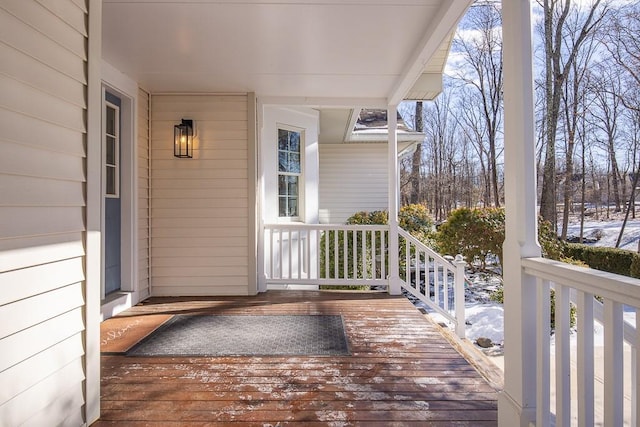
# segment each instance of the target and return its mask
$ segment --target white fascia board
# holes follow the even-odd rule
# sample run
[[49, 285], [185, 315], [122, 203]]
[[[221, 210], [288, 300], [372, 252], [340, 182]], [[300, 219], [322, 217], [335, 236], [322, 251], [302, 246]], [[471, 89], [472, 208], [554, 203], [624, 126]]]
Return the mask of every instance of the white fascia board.
[[[388, 132], [385, 130], [380, 132], [357, 132], [353, 133], [350, 139], [345, 142], [352, 143], [371, 143], [375, 142], [384, 143], [388, 143]], [[406, 132], [404, 133], [399, 131], [397, 134], [397, 138], [398, 142], [405, 142], [417, 143], [422, 142], [425, 138], [425, 134], [418, 132]]]
[[388, 104], [386, 98], [335, 98], [313, 97], [285, 97], [263, 96], [257, 95], [260, 105], [300, 106], [313, 107], [319, 108], [324, 107], [349, 108], [369, 108], [386, 109]]
[[362, 107], [357, 107], [352, 109], [349, 121], [347, 123], [344, 134], [344, 142], [351, 142], [353, 139], [353, 130], [357, 123]]
[[427, 28], [419, 44], [413, 50], [414, 54], [410, 57], [401, 74], [399, 79], [394, 86], [388, 97], [388, 105], [398, 105], [404, 98], [414, 84], [420, 77], [431, 58], [438, 50], [450, 32], [454, 30], [457, 24], [472, 2], [472, 0], [448, 0], [442, 2], [440, 7]]

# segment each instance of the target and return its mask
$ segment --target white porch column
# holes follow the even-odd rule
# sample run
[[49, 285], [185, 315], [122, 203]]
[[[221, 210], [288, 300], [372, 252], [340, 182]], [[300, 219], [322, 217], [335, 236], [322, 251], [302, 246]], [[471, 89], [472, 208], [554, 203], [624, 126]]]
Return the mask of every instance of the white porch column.
[[505, 143], [505, 180], [506, 236], [503, 248], [504, 268], [505, 372], [504, 390], [499, 399], [499, 426], [527, 426], [535, 417], [536, 378], [535, 341], [535, 280], [522, 273], [521, 258], [540, 256], [540, 248], [537, 239], [537, 221], [534, 125], [534, 105], [531, 24], [531, 0], [502, 0], [503, 29]]
[[398, 163], [397, 126], [397, 105], [389, 105], [387, 111], [388, 133], [388, 166], [389, 224], [390, 228], [388, 245], [389, 249], [389, 265], [388, 292], [392, 295], [399, 295], [401, 291], [399, 275], [399, 248], [398, 225], [399, 194], [398, 175]]

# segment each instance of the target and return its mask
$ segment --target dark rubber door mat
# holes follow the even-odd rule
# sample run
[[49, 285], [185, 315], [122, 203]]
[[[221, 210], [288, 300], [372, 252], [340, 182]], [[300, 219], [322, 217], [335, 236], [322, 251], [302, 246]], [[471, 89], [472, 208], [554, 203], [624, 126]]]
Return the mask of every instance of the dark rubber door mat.
[[350, 355], [342, 317], [335, 315], [176, 315], [128, 351], [127, 356], [295, 356], [319, 356]]

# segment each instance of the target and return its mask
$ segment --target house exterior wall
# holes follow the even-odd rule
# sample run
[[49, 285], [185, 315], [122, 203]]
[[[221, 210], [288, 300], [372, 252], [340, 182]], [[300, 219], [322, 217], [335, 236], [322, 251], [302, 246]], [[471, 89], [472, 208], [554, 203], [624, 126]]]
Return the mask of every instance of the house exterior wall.
[[84, 1], [61, 0], [54, 3], [22, 0], [3, 2], [0, 8], [0, 32], [3, 42], [0, 46], [0, 97], [2, 105], [0, 114], [0, 276], [0, 425], [80, 425], [84, 423], [85, 385], [85, 252], [86, 119], [88, 10]]
[[[246, 295], [252, 292], [249, 254], [250, 250], [249, 222], [254, 221], [253, 206], [249, 206], [249, 126], [248, 113], [249, 97], [244, 95], [151, 95], [151, 280], [152, 296], [225, 295]], [[182, 118], [193, 119], [195, 127], [194, 158], [182, 159], [173, 157], [173, 128]]]
[[319, 195], [319, 215], [320, 223], [335, 224], [343, 223], [356, 212], [361, 211], [388, 210], [388, 161], [387, 144], [378, 143], [360, 144], [321, 144], [319, 151], [320, 166]]
[[145, 91], [139, 88], [138, 93], [137, 116], [137, 142], [138, 146], [137, 155], [137, 163], [136, 167], [138, 180], [138, 206], [137, 210], [138, 222], [138, 287], [139, 299], [142, 300], [150, 295], [150, 207], [151, 206], [150, 195], [150, 95]]

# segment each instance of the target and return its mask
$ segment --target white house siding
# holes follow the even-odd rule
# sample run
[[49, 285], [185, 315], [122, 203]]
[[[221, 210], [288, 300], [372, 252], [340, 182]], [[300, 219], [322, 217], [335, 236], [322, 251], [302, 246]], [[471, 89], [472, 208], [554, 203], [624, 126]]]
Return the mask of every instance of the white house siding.
[[150, 148], [149, 140], [150, 98], [149, 94], [140, 88], [138, 94], [137, 122], [138, 156], [137, 162], [138, 184], [138, 286], [139, 296], [141, 300], [149, 296], [150, 292], [150, 276], [149, 272], [150, 262], [150, 249], [149, 240], [150, 234], [149, 230], [150, 226], [150, 158], [149, 154]]
[[343, 223], [356, 212], [361, 211], [387, 210], [388, 202], [388, 164], [387, 143], [355, 143], [353, 144], [319, 144], [320, 175], [319, 184], [319, 213], [320, 223]]
[[84, 384], [84, 294], [85, 182], [86, 84], [87, 8], [83, 1], [61, 0], [55, 1], [8, 0], [0, 2], [0, 146], [0, 312], [0, 425], [79, 425], [83, 424]]
[[[152, 198], [151, 217], [151, 279], [152, 295], [246, 295], [250, 292], [249, 273], [248, 138], [248, 98], [244, 95], [152, 95], [151, 110], [151, 194]], [[181, 159], [173, 157], [173, 127], [183, 118], [194, 120], [196, 136], [194, 158]]]

